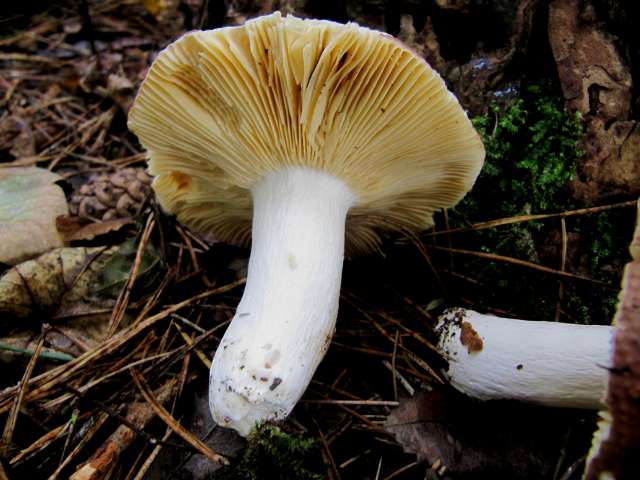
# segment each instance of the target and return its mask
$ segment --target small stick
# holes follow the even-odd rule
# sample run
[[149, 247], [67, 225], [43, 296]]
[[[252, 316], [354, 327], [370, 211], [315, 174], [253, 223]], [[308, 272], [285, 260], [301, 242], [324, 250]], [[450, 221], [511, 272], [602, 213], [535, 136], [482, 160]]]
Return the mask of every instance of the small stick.
[[[65, 388], [71, 391], [78, 396], [92, 403], [109, 416], [116, 419], [133, 432], [134, 436], [137, 434], [147, 439], [150, 443], [155, 444], [162, 443], [160, 440], [141, 429], [136, 423], [137, 419], [140, 414], [145, 414], [145, 412], [140, 410], [140, 406], [141, 402], [136, 402], [130, 405], [126, 416], [122, 416], [113, 409], [101, 401], [90, 398], [86, 396], [82, 396], [79, 391], [71, 387], [67, 386]], [[158, 394], [164, 401], [164, 396], [170, 394], [176, 379], [172, 379], [159, 389]], [[181, 444], [169, 443], [171, 447], [183, 448]], [[131, 421], [129, 417], [133, 417], [135, 421]]]
[[[52, 388], [65, 382], [89, 363], [113, 351], [127, 342], [141, 332], [154, 324], [196, 301], [206, 298], [210, 296], [227, 292], [245, 283], [247, 278], [243, 278], [230, 284], [206, 291], [166, 308], [160, 312], [142, 321], [123, 330], [89, 352], [62, 366], [48, 371], [28, 381], [38, 386], [26, 395], [27, 400], [33, 400], [39, 398]], [[7, 411], [10, 399], [17, 391], [17, 387], [11, 387], [4, 390], [0, 396], [0, 413]]]
[[596, 207], [592, 207], [551, 214], [546, 214], [524, 215], [499, 219], [473, 224], [469, 226], [425, 233], [424, 236], [434, 236], [446, 234], [457, 233], [480, 230], [509, 224], [556, 218], [560, 217], [563, 218], [588, 214], [598, 213], [609, 210], [621, 208], [633, 207], [637, 206], [637, 200], [633, 200], [624, 202]]
[[399, 331], [397, 328], [395, 336], [392, 355], [391, 370], [392, 377], [393, 395], [394, 400], [397, 401], [398, 399], [398, 393], [396, 373], [397, 348], [399, 340]]
[[36, 364], [45, 341], [46, 335], [50, 328], [48, 324], [44, 324], [41, 332], [39, 341], [23, 375], [19, 385], [18, 392], [15, 398], [3, 430], [2, 443], [9, 446], [12, 442], [12, 438], [15, 427], [22, 402], [24, 398], [28, 383]]
[[385, 479], [382, 480], [390, 480], [413, 468], [419, 464], [418, 460], [408, 464], [393, 472], [389, 475], [383, 478]]
[[381, 471], [382, 465], [382, 456], [380, 456], [379, 461], [377, 468], [375, 479], [375, 480], [379, 480], [380, 478]]
[[[211, 361], [201, 350], [196, 348], [194, 351], [208, 371], [211, 367]], [[193, 346], [193, 341], [189, 335], [183, 331], [177, 323], [173, 323], [174, 326], [178, 331], [185, 343], [189, 346]]]
[[106, 336], [109, 337], [113, 336], [123, 318], [129, 303], [130, 295], [141, 265], [144, 252], [148, 243], [152, 231], [155, 224], [155, 220], [152, 212], [148, 217], [141, 239], [139, 243], [135, 259], [126, 286], [121, 292], [116, 305], [113, 310]]
[[161, 406], [153, 395], [141, 374], [136, 369], [131, 369], [131, 375], [138, 388], [155, 413], [176, 433], [201, 453], [214, 462], [223, 465], [228, 465], [229, 461], [223, 456], [214, 452], [205, 444], [191, 433], [185, 429]]
[[64, 433], [70, 422], [65, 422], [65, 423], [53, 429], [42, 436], [9, 460], [9, 465], [13, 466], [23, 461], [27, 457], [40, 451], [47, 447], [50, 443]]
[[314, 404], [323, 404], [344, 405], [367, 406], [399, 406], [399, 401], [375, 400], [358, 400], [336, 399], [303, 399], [299, 402], [303, 403]]
[[[567, 255], [568, 243], [568, 238], [565, 218], [563, 217], [561, 220], [562, 242], [562, 246], [560, 270], [563, 272], [565, 271]], [[556, 323], [560, 321], [561, 310], [562, 306], [562, 302], [564, 295], [564, 284], [562, 280], [559, 281], [558, 300], [556, 306], [555, 319]]]
[[618, 290], [620, 287], [615, 287], [607, 283], [592, 278], [561, 271], [530, 262], [511, 257], [504, 256], [485, 252], [474, 251], [436, 246], [432, 245], [428, 248], [449, 252], [492, 260], [499, 261], [529, 268], [571, 280], [578, 280], [592, 283], [605, 288]]
[[[160, 452], [163, 446], [164, 445], [160, 444], [155, 446], [149, 456], [145, 461], [135, 476], [133, 480], [143, 480], [148, 470]], [[173, 432], [168, 426], [162, 440], [166, 442]]]
[[330, 450], [330, 448], [326, 438], [315, 419], [314, 418], [314, 422], [318, 431], [318, 435], [322, 443], [323, 449], [326, 454], [327, 460], [328, 458], [330, 468], [333, 475], [336, 480], [341, 480], [341, 477], [339, 473], [336, 465], [335, 460]]
[[382, 362], [383, 366], [393, 372], [395, 378], [397, 378], [403, 386], [409, 395], [412, 396], [415, 394], [415, 390], [410, 384], [404, 376], [398, 371], [397, 367], [393, 367], [388, 361], [384, 360]]
[[340, 464], [338, 468], [343, 469], [345, 468], [363, 456], [368, 455], [371, 451], [371, 449], [368, 449], [356, 455], [355, 456], [348, 459]]
[[[96, 480], [101, 479], [112, 465], [116, 464], [122, 453], [126, 450], [136, 437], [136, 436], [154, 416], [154, 410], [145, 402], [134, 402], [127, 407], [126, 424], [119, 426], [115, 431], [84, 465], [79, 468], [70, 476], [70, 480]], [[158, 398], [163, 402], [168, 401], [175, 386], [175, 379], [172, 379], [159, 389]], [[154, 444], [160, 442], [156, 440]]]
[[108, 413], [102, 412], [96, 421], [86, 433], [82, 435], [82, 437], [76, 446], [47, 480], [56, 480], [61, 472], [76, 456], [81, 450], [93, 437], [109, 417]]
[[419, 334], [413, 331], [404, 325], [399, 321], [386, 314], [383, 312], [378, 312], [379, 316], [397, 326], [405, 332], [410, 336], [418, 341], [434, 352], [439, 353], [437, 349], [434, 345]]

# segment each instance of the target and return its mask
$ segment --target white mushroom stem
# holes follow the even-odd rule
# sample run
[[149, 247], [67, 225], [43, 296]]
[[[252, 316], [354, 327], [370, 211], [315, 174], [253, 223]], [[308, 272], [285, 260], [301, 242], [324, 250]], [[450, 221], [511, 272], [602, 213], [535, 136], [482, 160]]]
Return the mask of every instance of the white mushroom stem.
[[235, 429], [242, 435], [247, 435], [255, 425], [266, 420], [278, 420], [286, 417], [304, 392], [329, 345], [335, 328], [343, 262], [346, 214], [357, 199], [344, 182], [326, 173], [305, 168], [288, 167], [266, 176], [253, 190], [253, 215], [252, 246], [246, 288], [235, 315], [214, 356], [210, 374], [210, 408], [215, 421], [221, 425]]
[[449, 363], [448, 369], [445, 373], [452, 385], [461, 392], [481, 400], [512, 399], [549, 406], [560, 407], [596, 409], [601, 408], [611, 356], [613, 327], [608, 326], [571, 324], [542, 321], [531, 321], [501, 318], [463, 309], [452, 309], [441, 316], [436, 329], [438, 337], [438, 347]]

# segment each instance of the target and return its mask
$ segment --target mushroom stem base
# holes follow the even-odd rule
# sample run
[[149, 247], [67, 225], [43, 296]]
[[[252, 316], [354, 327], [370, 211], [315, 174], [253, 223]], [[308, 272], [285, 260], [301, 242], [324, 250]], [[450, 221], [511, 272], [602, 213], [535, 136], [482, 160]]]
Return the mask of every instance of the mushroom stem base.
[[251, 253], [246, 288], [235, 315], [214, 356], [210, 374], [210, 408], [214, 419], [218, 424], [235, 429], [242, 435], [247, 435], [257, 423], [285, 418], [302, 395], [331, 341], [336, 321], [343, 260], [346, 214], [356, 199], [345, 183], [328, 174], [310, 169], [289, 167], [268, 175], [252, 190], [254, 207]]

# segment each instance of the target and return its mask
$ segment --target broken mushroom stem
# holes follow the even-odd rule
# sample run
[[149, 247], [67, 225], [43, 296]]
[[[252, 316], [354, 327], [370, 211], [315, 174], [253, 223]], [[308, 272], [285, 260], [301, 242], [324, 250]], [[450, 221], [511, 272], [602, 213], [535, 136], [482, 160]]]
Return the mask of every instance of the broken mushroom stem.
[[449, 363], [445, 373], [452, 386], [466, 395], [482, 400], [513, 399], [553, 407], [596, 409], [601, 408], [611, 356], [613, 326], [585, 325], [501, 318], [460, 308], [448, 310], [441, 316], [436, 329], [438, 348]]
[[216, 352], [210, 374], [210, 407], [216, 422], [247, 435], [256, 424], [267, 419], [278, 420], [286, 417], [302, 395], [329, 345], [335, 327], [343, 262], [346, 214], [357, 199], [345, 183], [329, 174], [307, 168], [287, 167], [268, 175], [252, 189], [254, 206], [252, 246], [246, 288], [235, 315]]

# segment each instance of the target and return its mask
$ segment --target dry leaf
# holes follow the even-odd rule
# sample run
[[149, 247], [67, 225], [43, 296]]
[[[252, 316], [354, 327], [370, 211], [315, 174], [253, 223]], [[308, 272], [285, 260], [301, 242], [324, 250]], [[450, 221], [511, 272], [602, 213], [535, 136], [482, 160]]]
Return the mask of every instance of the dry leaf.
[[452, 391], [419, 392], [414, 398], [403, 400], [400, 406], [389, 415], [385, 428], [408, 452], [416, 454], [419, 461], [426, 461], [433, 469], [429, 478], [508, 478], [513, 480], [549, 478], [562, 448], [566, 433], [571, 428], [575, 431], [579, 418], [567, 409], [550, 409], [511, 402], [477, 402]]
[[107, 83], [106, 87], [100, 86], [96, 87], [96, 92], [105, 97], [112, 98], [124, 112], [128, 112], [133, 100], [134, 84], [122, 74], [109, 74], [107, 78]]
[[65, 242], [93, 240], [96, 237], [118, 231], [124, 226], [133, 223], [133, 219], [129, 218], [122, 218], [98, 222], [91, 222], [76, 216], [61, 216], [56, 219], [56, 227], [63, 237]]
[[36, 154], [35, 138], [31, 127], [28, 122], [16, 115], [8, 118], [21, 133], [14, 137], [10, 151], [10, 152], [16, 159], [24, 157], [30, 157]]
[[61, 188], [53, 183], [61, 179], [58, 175], [47, 170], [35, 167], [13, 168], [0, 169], [0, 226], [0, 262], [13, 265], [39, 254], [63, 245], [63, 239], [57, 230], [55, 221], [58, 216], [68, 214], [66, 198]]
[[[107, 315], [107, 318], [98, 322], [105, 327], [100, 329], [101, 337], [86, 334], [84, 329], [65, 326], [64, 330], [53, 329], [48, 332], [46, 338], [46, 345], [41, 349], [40, 357], [44, 360], [50, 360], [60, 362], [70, 361], [75, 357], [94, 347], [103, 339], [107, 329], [109, 319]], [[0, 360], [5, 363], [11, 362], [18, 356], [31, 356], [35, 350], [40, 338], [38, 331], [16, 331], [4, 337], [0, 337]], [[92, 328], [88, 331], [92, 334], [96, 329]]]
[[62, 314], [71, 310], [78, 315], [77, 308], [84, 307], [87, 311], [98, 303], [92, 292], [96, 291], [100, 273], [105, 265], [112, 257], [117, 248], [89, 248], [79, 247], [56, 249], [37, 258], [20, 264], [7, 271], [0, 279], [0, 318], [23, 318], [31, 316], [34, 312], [43, 311]]
[[179, 2], [175, 0], [142, 0], [142, 3], [145, 9], [158, 20], [162, 20], [166, 16], [177, 8]]

